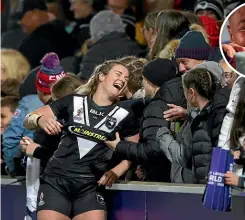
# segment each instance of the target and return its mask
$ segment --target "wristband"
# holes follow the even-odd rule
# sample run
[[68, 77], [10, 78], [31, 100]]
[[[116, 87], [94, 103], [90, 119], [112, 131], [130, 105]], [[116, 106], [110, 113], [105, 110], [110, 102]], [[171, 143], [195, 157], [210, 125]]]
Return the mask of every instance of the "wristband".
[[28, 114], [25, 120], [24, 125], [27, 129], [31, 130], [35, 130], [38, 126], [37, 121], [38, 123], [38, 121], [41, 117], [43, 115], [33, 114]]
[[39, 127], [38, 123], [40, 119], [42, 116], [41, 114], [36, 120], [36, 125]]

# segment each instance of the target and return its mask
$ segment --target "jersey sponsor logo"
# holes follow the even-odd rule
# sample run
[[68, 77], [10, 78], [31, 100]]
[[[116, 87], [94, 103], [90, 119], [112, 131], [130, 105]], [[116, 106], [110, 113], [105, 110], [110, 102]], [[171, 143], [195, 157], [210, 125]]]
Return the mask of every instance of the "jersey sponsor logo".
[[38, 206], [41, 206], [45, 204], [44, 200], [43, 202], [44, 194], [42, 191], [39, 198], [39, 201]]
[[95, 138], [97, 140], [101, 141], [105, 141], [107, 138], [103, 135], [93, 131], [91, 131], [87, 129], [82, 126], [69, 126], [68, 129], [71, 133], [75, 134], [75, 135], [84, 137], [85, 136]]
[[20, 109], [16, 109], [12, 117], [14, 118], [18, 118], [21, 112], [21, 110]]
[[96, 116], [100, 116], [104, 117], [104, 112], [102, 112], [92, 109], [90, 109], [90, 113], [96, 115]]
[[105, 124], [108, 129], [112, 129], [116, 126], [117, 122], [117, 119], [111, 116], [107, 116], [105, 123]]
[[83, 108], [79, 108], [81, 109], [78, 109], [75, 116], [74, 117], [75, 120], [80, 121], [84, 118], [82, 118], [83, 112]]
[[102, 204], [100, 205], [105, 205], [105, 200], [103, 196], [99, 193], [97, 191], [96, 195], [98, 203]]

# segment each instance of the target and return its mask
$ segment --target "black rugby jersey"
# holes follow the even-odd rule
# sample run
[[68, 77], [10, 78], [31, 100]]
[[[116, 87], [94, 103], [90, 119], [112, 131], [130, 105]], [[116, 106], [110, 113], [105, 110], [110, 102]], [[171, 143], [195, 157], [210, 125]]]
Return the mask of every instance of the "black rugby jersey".
[[103, 142], [106, 140], [114, 140], [116, 132], [119, 132], [121, 138], [133, 136], [138, 133], [140, 121], [144, 107], [144, 103], [142, 99], [129, 101], [120, 102], [109, 106], [101, 107], [95, 104], [92, 99], [87, 96], [72, 94], [58, 100], [49, 104], [54, 114], [58, 120], [64, 120], [64, 127], [60, 143], [58, 148], [48, 163], [44, 172], [46, 174], [51, 175], [71, 177], [88, 177], [92, 176], [98, 178], [106, 171], [112, 168], [115, 164], [112, 163], [113, 151]]

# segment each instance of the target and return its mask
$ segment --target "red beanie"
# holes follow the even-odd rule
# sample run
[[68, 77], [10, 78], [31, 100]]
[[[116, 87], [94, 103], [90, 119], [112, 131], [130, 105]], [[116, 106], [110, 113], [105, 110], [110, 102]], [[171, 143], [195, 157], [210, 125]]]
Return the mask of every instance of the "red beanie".
[[57, 81], [63, 77], [67, 75], [66, 74], [63, 69], [60, 65], [59, 59], [56, 53], [48, 53], [43, 57], [42, 62], [41, 60], [42, 65], [39, 70], [36, 77], [36, 86], [37, 90], [44, 93], [49, 94], [51, 93], [51, 86]]
[[209, 39], [210, 46], [214, 47], [218, 47], [219, 45], [219, 40], [220, 28], [218, 24], [213, 18], [206, 16], [200, 16], [201, 21], [208, 35], [208, 39]]

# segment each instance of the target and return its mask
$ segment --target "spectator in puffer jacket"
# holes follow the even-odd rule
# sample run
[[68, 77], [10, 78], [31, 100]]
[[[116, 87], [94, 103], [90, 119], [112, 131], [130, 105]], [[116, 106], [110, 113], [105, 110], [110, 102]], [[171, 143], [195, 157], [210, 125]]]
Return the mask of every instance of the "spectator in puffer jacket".
[[183, 77], [183, 86], [185, 91], [185, 95], [190, 107], [197, 108], [198, 112], [197, 115], [191, 114], [181, 129], [176, 139], [173, 138], [170, 132], [166, 127], [162, 128], [158, 131], [157, 137], [160, 142], [162, 149], [172, 163], [171, 174], [171, 181], [181, 183], [191, 183], [202, 184], [206, 183], [211, 160], [212, 148], [217, 145], [222, 122], [226, 112], [226, 108], [225, 107], [229, 98], [229, 92], [228, 88], [221, 88], [221, 87], [213, 73], [204, 68], [196, 68], [186, 73]]
[[91, 38], [93, 42], [86, 54], [83, 58], [81, 63], [79, 76], [83, 80], [88, 80], [93, 72], [96, 66], [102, 63], [106, 60], [116, 59], [121, 58], [125, 56], [132, 55], [137, 55], [141, 53], [140, 47], [128, 37], [125, 31], [125, 25], [122, 20], [120, 16], [110, 11], [102, 11], [93, 17], [90, 23]]
[[172, 103], [177, 105], [186, 106], [186, 103], [181, 82], [181, 78], [177, 76], [177, 67], [174, 62], [167, 59], [155, 59], [147, 64], [143, 70], [142, 74], [143, 76], [143, 82], [146, 95], [152, 98], [150, 104], [145, 108], [141, 122], [139, 134], [140, 138], [139, 143], [135, 143], [127, 141], [121, 141], [118, 135], [115, 141], [110, 141], [106, 142], [108, 146], [114, 149], [119, 158], [123, 160], [125, 159], [137, 164], [143, 165], [146, 178], [149, 181], [159, 181], [170, 182], [170, 162], [160, 148], [160, 144], [156, 139], [156, 135], [159, 128], [164, 127], [170, 128], [170, 122], [162, 119], [163, 112], [168, 109], [168, 103]]

